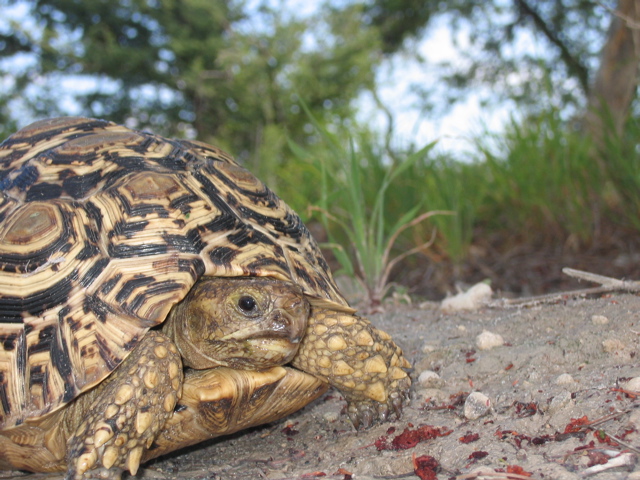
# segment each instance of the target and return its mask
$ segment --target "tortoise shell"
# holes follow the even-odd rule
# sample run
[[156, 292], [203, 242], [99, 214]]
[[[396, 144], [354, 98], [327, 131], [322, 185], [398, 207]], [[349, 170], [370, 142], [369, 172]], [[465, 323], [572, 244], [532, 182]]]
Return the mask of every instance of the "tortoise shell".
[[324, 258], [297, 214], [262, 183], [223, 151], [195, 141], [173, 140], [101, 120], [69, 117], [37, 122], [10, 136], [0, 148], [0, 429], [6, 429], [59, 408], [109, 375], [136, 345], [150, 327], [163, 323], [173, 305], [180, 301], [201, 276], [268, 276], [298, 284], [310, 298], [350, 310], [336, 287]]

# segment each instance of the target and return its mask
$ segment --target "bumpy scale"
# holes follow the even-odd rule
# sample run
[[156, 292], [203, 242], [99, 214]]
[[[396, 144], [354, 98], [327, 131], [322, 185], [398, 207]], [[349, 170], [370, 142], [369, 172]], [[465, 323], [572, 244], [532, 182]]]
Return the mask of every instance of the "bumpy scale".
[[176, 402], [182, 395], [183, 373], [182, 363], [176, 347], [165, 335], [157, 332], [149, 332], [131, 355], [122, 364], [119, 369], [100, 386], [86, 412], [84, 418], [67, 443], [68, 480], [81, 480], [89, 469], [92, 476], [107, 478], [119, 475], [122, 470], [128, 470], [133, 476], [137, 471], [144, 451], [149, 449], [157, 435], [173, 412]]

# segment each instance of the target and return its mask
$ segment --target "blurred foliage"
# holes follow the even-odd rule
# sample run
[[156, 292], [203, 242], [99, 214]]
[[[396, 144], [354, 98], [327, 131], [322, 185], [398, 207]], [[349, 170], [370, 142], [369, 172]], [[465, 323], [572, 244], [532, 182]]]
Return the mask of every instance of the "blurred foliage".
[[[506, 98], [516, 101], [520, 110], [540, 111], [553, 106], [571, 114], [584, 107], [611, 14], [591, 0], [514, 0], [506, 1], [454, 0], [409, 0], [325, 1], [317, 6], [317, 14], [305, 17], [287, 9], [287, 0], [263, 1], [249, 7], [240, 0], [94, 0], [0, 0], [0, 10], [22, 5], [22, 16], [6, 18], [0, 32], [0, 72], [5, 78], [0, 94], [13, 103], [13, 115], [30, 118], [75, 113], [97, 116], [170, 135], [190, 136], [220, 145], [262, 173], [286, 163], [287, 152], [265, 144], [274, 139], [281, 145], [285, 134], [305, 144], [311, 128], [299, 109], [298, 98], [303, 98], [316, 117], [326, 124], [342, 124], [355, 113], [354, 100], [364, 91], [376, 92], [376, 67], [393, 54], [420, 60], [426, 72], [437, 75], [441, 82], [416, 81], [412, 88], [418, 99], [416, 107], [426, 112], [442, 112], [474, 90], [487, 104]], [[428, 52], [420, 52], [417, 42], [434, 28], [448, 26], [458, 55], [456, 61], [431, 62]], [[74, 79], [80, 87], [70, 92], [68, 79]], [[270, 155], [279, 154], [281, 158], [262, 157], [265, 148]]]
[[[99, 0], [88, 2], [81, 0], [22, 0], [28, 21], [14, 22], [4, 36], [1, 69], [11, 71], [12, 85], [5, 95], [25, 117], [53, 116], [72, 113], [105, 118], [139, 128], [147, 128], [163, 134], [194, 137], [221, 146], [252, 166], [260, 174], [285, 169], [287, 160], [281, 148], [285, 135], [305, 142], [307, 124], [298, 107], [298, 96], [303, 97], [316, 116], [324, 122], [340, 122], [354, 115], [352, 101], [362, 90], [374, 88], [374, 65], [378, 57], [378, 41], [376, 32], [359, 28], [362, 7], [356, 4], [342, 8], [338, 14], [329, 6], [322, 7], [312, 20], [301, 20], [266, 2], [248, 16], [242, 3], [231, 1], [181, 0]], [[75, 90], [65, 86], [64, 79], [75, 79]], [[271, 175], [277, 186], [278, 175]]]
[[331, 248], [342, 269], [342, 273], [355, 278], [360, 282], [366, 297], [363, 302], [369, 311], [374, 311], [381, 306], [382, 301], [390, 289], [389, 277], [394, 266], [402, 259], [427, 248], [432, 243], [428, 241], [397, 254], [393, 249], [400, 235], [440, 212], [424, 212], [421, 201], [413, 197], [414, 203], [401, 210], [392, 207], [393, 201], [389, 193], [399, 191], [400, 183], [409, 179], [418, 163], [424, 162], [434, 143], [400, 159], [392, 160], [378, 146], [366, 128], [355, 130], [358, 136], [354, 139], [349, 132], [331, 133], [319, 123], [305, 106], [305, 110], [311, 119], [321, 138], [322, 148], [311, 152], [292, 142], [290, 146], [301, 161], [311, 164], [315, 169], [320, 195], [315, 207], [310, 208], [311, 213], [316, 213], [324, 227], [330, 243], [324, 245]]
[[[424, 98], [425, 108], [441, 109], [457, 102], [471, 92], [480, 93], [487, 104], [495, 102], [497, 98], [514, 100], [520, 110], [543, 110], [550, 106], [573, 110], [584, 108], [611, 16], [603, 6], [592, 0], [511, 0], [507, 1], [461, 0], [442, 1], [438, 0], [373, 0], [367, 3], [365, 22], [380, 31], [384, 52], [414, 54], [423, 62], [424, 68], [436, 73], [444, 85], [416, 84], [414, 88]], [[433, 28], [443, 25], [450, 28], [457, 55], [456, 61], [431, 62], [427, 51], [423, 57], [416, 49], [416, 42]]]
[[483, 220], [490, 229], [508, 229], [517, 227], [519, 232], [551, 243], [560, 242], [569, 235], [573, 234], [583, 241], [590, 239], [599, 220], [600, 208], [596, 206], [596, 195], [601, 195], [604, 177], [600, 166], [594, 161], [592, 145], [590, 139], [571, 129], [560, 118], [558, 110], [552, 109], [519, 121], [512, 120], [502, 134], [478, 139], [478, 146], [485, 168], [487, 194], [485, 202], [486, 210], [495, 213]]
[[[593, 240], [604, 218], [640, 226], [640, 167], [637, 119], [632, 116], [624, 133], [607, 135], [601, 162], [593, 154], [592, 140], [581, 133], [578, 120], [585, 106], [610, 17], [602, 6], [587, 0], [450, 0], [410, 0], [324, 1], [310, 17], [286, 10], [286, 0], [245, 3], [239, 0], [0, 0], [0, 113], [0, 134], [4, 136], [38, 117], [73, 114], [100, 117], [167, 135], [187, 137], [219, 145], [237, 157], [306, 218], [309, 204], [340, 220], [345, 229], [323, 218], [329, 237], [346, 251], [352, 244], [363, 262], [359, 267], [342, 258], [345, 271], [372, 279], [383, 277], [390, 258], [426, 244], [436, 227], [435, 245], [422, 252], [434, 259], [464, 263], [479, 231], [515, 241], [562, 242], [573, 236], [586, 245]], [[415, 81], [416, 107], [424, 112], [443, 111], [473, 90], [488, 105], [506, 98], [518, 105], [504, 132], [481, 132], [460, 163], [448, 152], [421, 151], [415, 145], [393, 142], [407, 133], [393, 129], [393, 120], [384, 136], [357, 110], [363, 92], [370, 92], [383, 114], [388, 114], [378, 95], [378, 67], [391, 57], [416, 59], [441, 81]], [[459, 58], [434, 64], [418, 47], [418, 41], [436, 27], [448, 26]], [[423, 224], [410, 224], [422, 211], [450, 210], [456, 214], [435, 216]], [[394, 252], [386, 251], [393, 238]]]
[[607, 133], [605, 137], [604, 154], [607, 160], [602, 166], [606, 173], [605, 177], [601, 181], [602, 186], [598, 193], [607, 207], [621, 205], [625, 208], [606, 208], [607, 213], [613, 210], [618, 221], [633, 226], [636, 230], [640, 230], [640, 124], [637, 119], [630, 119], [623, 135], [617, 134], [611, 121], [606, 117], [602, 122]]

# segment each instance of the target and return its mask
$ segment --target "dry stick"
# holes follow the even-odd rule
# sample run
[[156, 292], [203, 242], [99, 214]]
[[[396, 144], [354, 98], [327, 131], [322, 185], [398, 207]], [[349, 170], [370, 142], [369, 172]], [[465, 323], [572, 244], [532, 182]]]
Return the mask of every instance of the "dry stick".
[[597, 474], [609, 469], [623, 466], [626, 467], [632, 467], [636, 464], [636, 459], [634, 455], [630, 453], [624, 453], [615, 458], [610, 459], [607, 463], [599, 465], [595, 465], [586, 469], [580, 473], [580, 477], [585, 477]]
[[[623, 411], [621, 411], [602, 417], [582, 426], [583, 430], [596, 427], [600, 425], [616, 419], [630, 412], [634, 409], [630, 408]], [[640, 449], [634, 446], [629, 444], [622, 440], [607, 432], [608, 431], [603, 428], [598, 429], [606, 434], [609, 438], [618, 443], [622, 446], [636, 453], [640, 454]]]
[[606, 430], [602, 429], [600, 430], [605, 434], [612, 440], [629, 450], [630, 450], [638, 454], [640, 454], [640, 449], [623, 441], [616, 437], [610, 434], [606, 431]]
[[618, 418], [630, 412], [633, 409], [626, 409], [628, 410], [621, 411], [614, 413], [610, 414], [595, 420], [584, 425], [584, 428], [591, 428], [613, 420]]
[[633, 29], [640, 30], [640, 23], [635, 20], [631, 17], [627, 16], [603, 3], [602, 1], [597, 1], [596, 3], [608, 11], [613, 15], [621, 19], [626, 23], [628, 28]]
[[415, 476], [415, 471], [410, 471], [412, 472], [402, 473], [403, 474], [389, 475], [388, 475], [379, 476], [375, 475], [371, 477], [375, 479], [386, 480], [391, 480], [404, 478], [413, 477]]
[[457, 480], [469, 480], [476, 479], [482, 477], [494, 477], [498, 480], [502, 479], [505, 480], [536, 480], [532, 477], [513, 473], [487, 472], [478, 472], [457, 476], [454, 478]]
[[542, 303], [548, 303], [563, 300], [569, 297], [576, 297], [615, 292], [626, 292], [633, 293], [640, 292], [640, 281], [626, 281], [593, 273], [564, 267], [562, 270], [565, 274], [578, 279], [600, 284], [601, 286], [556, 293], [542, 295], [515, 299], [501, 299], [493, 301], [488, 304], [490, 307], [511, 306], [530, 306]]

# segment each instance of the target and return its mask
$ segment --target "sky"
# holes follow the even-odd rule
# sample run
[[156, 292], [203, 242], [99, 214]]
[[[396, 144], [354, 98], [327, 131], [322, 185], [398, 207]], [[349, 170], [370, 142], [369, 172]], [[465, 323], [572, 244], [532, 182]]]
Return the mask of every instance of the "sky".
[[[419, 147], [436, 140], [440, 150], [459, 155], [470, 149], [470, 141], [486, 129], [490, 131], [500, 131], [509, 119], [510, 112], [509, 103], [505, 102], [489, 107], [482, 104], [481, 98], [486, 98], [488, 92], [472, 92], [442, 115], [424, 116], [416, 106], [418, 100], [411, 90], [412, 85], [421, 82], [437, 81], [436, 75], [429, 75], [424, 66], [409, 58], [397, 56], [381, 65], [377, 73], [379, 81], [379, 96], [382, 101], [393, 114], [395, 124], [399, 137], [396, 141], [412, 143]], [[418, 43], [417, 47], [423, 57], [434, 63], [446, 60], [456, 62], [457, 53], [453, 46], [450, 30], [443, 25], [439, 25], [429, 31], [428, 35]], [[375, 103], [369, 94], [363, 94], [359, 100], [362, 107], [361, 118], [372, 117], [383, 132], [387, 122], [384, 115], [372, 113], [376, 110]]]
[[[498, 103], [491, 107], [481, 104], [481, 98], [486, 98], [489, 92], [480, 92], [469, 94], [464, 100], [459, 102], [443, 115], [425, 117], [416, 105], [420, 102], [410, 88], [416, 83], [428, 81], [437, 82], [437, 76], [428, 74], [424, 65], [419, 64], [413, 56], [398, 54], [380, 65], [377, 73], [380, 98], [385, 106], [393, 113], [397, 136], [394, 141], [421, 147], [437, 139], [437, 150], [448, 152], [463, 160], [465, 151], [469, 150], [472, 138], [487, 130], [494, 132], [500, 131], [508, 120], [512, 109], [510, 103]], [[411, 46], [418, 49], [418, 53], [430, 63], [442, 61], [456, 62], [460, 59], [454, 44], [451, 30], [442, 18], [433, 22], [422, 39]], [[313, 16], [322, 2], [311, 2], [307, 0], [248, 0], [246, 4], [249, 11], [256, 11], [260, 4], [267, 3], [272, 7], [295, 13], [296, 16], [303, 18]], [[359, 119], [373, 123], [383, 134], [387, 124], [386, 116], [378, 110], [370, 93], [363, 93], [358, 100], [360, 111]], [[334, 4], [349, 3], [349, 0], [333, 0]], [[465, 39], [458, 37], [458, 42], [464, 44]], [[465, 36], [464, 29], [458, 34]]]

